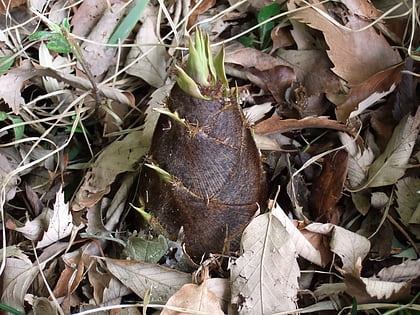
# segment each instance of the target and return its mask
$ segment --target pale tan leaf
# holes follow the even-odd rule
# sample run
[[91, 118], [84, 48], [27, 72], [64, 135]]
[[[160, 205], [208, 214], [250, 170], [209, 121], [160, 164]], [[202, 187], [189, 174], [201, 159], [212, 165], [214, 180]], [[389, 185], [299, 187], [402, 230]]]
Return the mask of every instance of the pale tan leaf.
[[369, 170], [369, 175], [365, 187], [378, 187], [395, 184], [404, 174], [416, 140], [418, 135], [420, 123], [420, 110], [418, 109], [416, 114], [414, 117], [409, 115], [402, 119], [395, 128], [391, 138], [389, 141], [385, 150], [373, 163]]
[[131, 67], [127, 69], [127, 73], [142, 79], [152, 86], [158, 88], [164, 85], [167, 76], [166, 65], [166, 59], [167, 55], [165, 47], [159, 42], [159, 39], [156, 33], [157, 15], [157, 7], [147, 6], [143, 15], [145, 18], [141, 27], [136, 36], [136, 43], [139, 45], [132, 48], [127, 56], [126, 65], [135, 62]]
[[44, 234], [42, 238], [38, 243], [36, 248], [42, 248], [47, 246], [57, 241], [70, 235], [74, 227], [73, 223], [73, 219], [71, 214], [69, 210], [69, 204], [64, 202], [64, 192], [62, 192], [62, 188], [60, 188], [56, 195], [56, 200], [54, 206], [54, 211], [49, 223], [48, 229]]
[[[217, 296], [210, 290], [207, 287], [205, 281], [201, 285], [191, 284], [186, 284], [179, 290], [175, 294], [171, 296], [165, 306], [170, 306], [184, 309], [192, 312], [194, 311], [205, 312], [208, 314], [221, 315], [225, 314], [221, 309]], [[161, 315], [177, 315], [184, 314], [184, 312], [173, 310], [169, 308], [162, 309]]]
[[306, 227], [307, 230], [318, 233], [330, 235], [330, 249], [340, 257], [343, 265], [342, 268], [346, 273], [352, 273], [355, 269], [359, 258], [364, 259], [369, 252], [370, 248], [370, 241], [363, 236], [350, 231], [338, 226], [331, 224], [312, 223]]
[[17, 167], [19, 161], [14, 160], [12, 156], [9, 155], [7, 151], [3, 152], [0, 152], [0, 177], [2, 180], [1, 188], [4, 189], [5, 195], [5, 200], [6, 202], [14, 198], [16, 192], [17, 186], [20, 181], [20, 177], [16, 175], [11, 175], [13, 170]]
[[159, 265], [125, 260], [109, 259], [105, 259], [108, 270], [120, 281], [140, 297], [144, 298], [149, 289], [151, 292], [151, 301], [161, 303], [165, 303], [169, 298], [171, 296], [184, 285], [191, 282], [191, 276], [190, 274], [167, 268]]
[[31, 62], [27, 59], [22, 61], [20, 66], [12, 69], [7, 72], [7, 74], [0, 76], [0, 99], [2, 99], [8, 104], [15, 114], [19, 114], [21, 106], [25, 105], [25, 101], [21, 95], [21, 89], [23, 88], [25, 81], [33, 77], [33, 73], [31, 71], [32, 67]]
[[409, 260], [397, 265], [392, 266], [381, 269], [376, 276], [379, 279], [383, 281], [407, 282], [416, 279], [420, 274], [420, 259], [415, 260]]
[[289, 234], [275, 214], [281, 209], [277, 207], [270, 212], [256, 217], [245, 230], [242, 237], [243, 254], [239, 257], [231, 267], [232, 297], [232, 303], [240, 305], [240, 314], [269, 314], [282, 311], [290, 311], [296, 309], [295, 301], [298, 288], [299, 269], [296, 259], [297, 255], [295, 246]]
[[330, 59], [335, 66], [332, 70], [339, 76], [351, 84], [357, 84], [362, 82], [378, 72], [400, 62], [401, 58], [397, 51], [390, 46], [382, 34], [377, 32], [372, 26], [365, 30], [353, 32], [352, 30], [358, 30], [368, 25], [370, 23], [350, 13], [345, 17], [349, 20], [345, 26], [351, 29], [347, 30], [333, 23], [335, 21], [333, 17], [327, 18], [329, 15], [328, 11], [316, 0], [311, 3], [316, 4], [318, 11], [313, 8], [308, 8], [292, 14], [294, 18], [318, 30], [322, 31], [329, 48], [327, 52]]
[[[115, 56], [118, 50], [114, 48], [110, 48], [105, 45], [99, 45], [98, 43], [106, 44], [108, 41], [115, 28], [123, 17], [125, 12], [124, 7], [126, 3], [121, 2], [117, 3], [114, 3], [102, 12], [99, 20], [91, 30], [87, 38], [88, 40], [83, 42], [81, 46], [81, 51], [90, 70], [94, 78], [98, 78], [95, 81], [99, 82], [108, 69], [115, 64], [116, 60]], [[82, 69], [82, 65], [78, 65], [78, 68]]]
[[407, 290], [408, 284], [405, 282], [397, 282], [381, 281], [371, 278], [360, 278], [366, 286], [366, 291], [368, 295], [379, 300], [383, 300], [387, 301], [394, 295], [400, 292], [400, 291]]
[[420, 224], [420, 191], [420, 178], [409, 177], [405, 177], [405, 178], [398, 180], [396, 184], [397, 191], [396, 192], [396, 198], [398, 203], [398, 207], [396, 209], [401, 217], [402, 222], [407, 225], [408, 224]]
[[46, 208], [36, 218], [32, 220], [28, 220], [23, 226], [19, 226], [13, 219], [9, 219], [6, 223], [7, 229], [14, 230], [23, 234], [28, 240], [36, 241], [40, 240], [43, 234], [47, 229], [52, 216], [53, 216], [53, 210]]

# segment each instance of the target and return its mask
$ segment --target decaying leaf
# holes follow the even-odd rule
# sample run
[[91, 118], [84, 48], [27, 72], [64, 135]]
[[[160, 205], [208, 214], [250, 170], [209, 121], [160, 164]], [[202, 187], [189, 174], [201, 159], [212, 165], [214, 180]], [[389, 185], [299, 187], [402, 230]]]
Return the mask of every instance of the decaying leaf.
[[279, 207], [275, 207], [271, 212], [259, 216], [253, 220], [245, 230], [242, 237], [242, 243], [243, 253], [231, 267], [232, 297], [232, 303], [239, 305], [241, 314], [270, 314], [283, 311], [291, 311], [296, 309], [296, 296], [298, 288], [299, 267], [296, 260], [297, 254], [295, 245], [285, 227], [278, 218], [277, 212], [282, 211]]
[[348, 162], [348, 153], [344, 150], [340, 150], [329, 154], [325, 158], [322, 171], [318, 178], [314, 180], [311, 193], [311, 204], [316, 223], [317, 222], [321, 222], [337, 224], [340, 222], [340, 211], [337, 205], [338, 201], [341, 199], [345, 181], [347, 176]]
[[[125, 7], [125, 3], [121, 1], [114, 1], [114, 3], [108, 7], [100, 14], [100, 18], [90, 31], [87, 37], [88, 41], [83, 41], [80, 48], [84, 58], [84, 62], [89, 65], [89, 70], [97, 83], [102, 80], [103, 76], [116, 62], [117, 49], [108, 47], [105, 45], [108, 41], [113, 31], [123, 17], [125, 12], [124, 7]], [[104, 45], [98, 45], [98, 43], [102, 43]], [[82, 69], [81, 65], [77, 66]]]
[[151, 301], [160, 303], [164, 303], [184, 285], [191, 282], [191, 275], [155, 264], [123, 260], [111, 259], [105, 259], [107, 269], [119, 280], [141, 298], [145, 297], [149, 290], [151, 293]]

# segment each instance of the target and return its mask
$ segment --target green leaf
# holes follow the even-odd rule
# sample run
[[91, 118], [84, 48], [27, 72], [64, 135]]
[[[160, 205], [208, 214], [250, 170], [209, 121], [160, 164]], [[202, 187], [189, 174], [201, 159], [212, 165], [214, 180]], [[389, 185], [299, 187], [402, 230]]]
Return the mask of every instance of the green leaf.
[[59, 53], [68, 53], [72, 52], [72, 48], [70, 44], [65, 37], [61, 34], [52, 34], [49, 41], [46, 46], [47, 46], [47, 48], [53, 51], [55, 51]]
[[2, 56], [4, 57], [0, 57], [0, 75], [1, 75], [7, 72], [14, 63], [15, 59], [16, 58], [12, 58], [9, 56]]
[[8, 118], [8, 114], [6, 112], [2, 111], [0, 111], [0, 121], [3, 121], [7, 119]]
[[[258, 15], [257, 19], [258, 23], [261, 23], [269, 19], [274, 16], [275, 16], [281, 13], [280, 6], [277, 2], [272, 4], [267, 6], [261, 9], [261, 10]], [[274, 21], [271, 21], [266, 23], [259, 28], [259, 32], [261, 44], [261, 49], [263, 49], [267, 47], [270, 41], [270, 33], [273, 28], [275, 24]]]
[[208, 98], [203, 95], [202, 94], [198, 86], [194, 80], [181, 68], [177, 66], [175, 66], [178, 72], [178, 76], [176, 80], [177, 83], [182, 90], [189, 95], [193, 96], [198, 98], [207, 100]]
[[[24, 135], [24, 129], [25, 129], [24, 125], [22, 125], [13, 128], [15, 135], [15, 140], [22, 139]], [[17, 124], [22, 122], [24, 121], [20, 118], [13, 118], [9, 117], [11, 120], [13, 124]]]
[[133, 29], [138, 22], [143, 12], [149, 1], [147, 0], [138, 0], [136, 4], [130, 11], [128, 14], [117, 27], [111, 36], [108, 42], [110, 44], [116, 44], [121, 41], [122, 42], [128, 35]]
[[44, 31], [39, 31], [34, 33], [29, 36], [29, 40], [38, 40], [47, 39], [51, 37], [53, 33], [52, 33], [49, 31], [48, 31], [42, 30]]
[[70, 19], [66, 18], [64, 20], [63, 18], [62, 24], [63, 28], [68, 32], [70, 32], [70, 25], [69, 20]]
[[24, 315], [24, 313], [19, 311], [14, 308], [9, 306], [2, 303], [0, 303], [0, 309], [6, 310], [5, 311], [15, 315]]
[[128, 239], [127, 246], [124, 250], [124, 253], [133, 260], [141, 261], [151, 263], [157, 263], [165, 254], [168, 249], [168, 245], [166, 240], [164, 236], [160, 235], [157, 239], [151, 240], [147, 240], [143, 238], [139, 237], [131, 237]]
[[253, 47], [253, 44], [258, 42], [253, 38], [249, 36], [242, 36], [244, 37], [240, 37], [238, 40], [240, 43], [247, 47]]

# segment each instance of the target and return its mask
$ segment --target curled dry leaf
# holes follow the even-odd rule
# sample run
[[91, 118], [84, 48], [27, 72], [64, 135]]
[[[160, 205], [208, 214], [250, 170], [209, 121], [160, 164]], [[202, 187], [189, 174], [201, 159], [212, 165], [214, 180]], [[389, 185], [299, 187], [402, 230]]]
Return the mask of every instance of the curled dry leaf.
[[337, 105], [335, 112], [336, 112], [337, 120], [343, 122], [350, 118], [357, 116], [369, 107], [375, 104], [379, 100], [394, 91], [395, 87], [399, 84], [402, 76], [401, 71], [403, 67], [403, 64], [398, 64], [375, 74], [367, 79], [367, 80], [352, 88], [343, 102]]
[[350, 273], [354, 271], [357, 265], [357, 261], [359, 258], [364, 259], [369, 252], [371, 246], [369, 240], [363, 236], [350, 231], [338, 226], [329, 223], [325, 224], [317, 223], [312, 223], [304, 228], [310, 231], [331, 236], [330, 245], [331, 251], [337, 254], [342, 259], [342, 268], [345, 272]]

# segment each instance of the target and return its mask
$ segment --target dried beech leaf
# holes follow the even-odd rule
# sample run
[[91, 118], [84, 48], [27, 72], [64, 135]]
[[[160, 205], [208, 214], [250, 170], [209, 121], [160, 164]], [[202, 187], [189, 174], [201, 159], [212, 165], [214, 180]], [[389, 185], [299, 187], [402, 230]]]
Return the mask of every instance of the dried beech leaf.
[[[330, 59], [335, 66], [332, 70], [339, 76], [351, 84], [359, 84], [378, 72], [402, 61], [399, 53], [390, 46], [382, 34], [379, 33], [372, 27], [362, 31], [352, 32], [339, 27], [331, 22], [334, 18], [328, 19], [313, 8], [308, 8], [292, 14], [294, 18], [318, 30], [322, 31], [329, 48], [327, 52]], [[347, 16], [348, 21], [345, 26], [353, 30], [358, 30], [368, 25], [368, 22], [349, 12]], [[328, 11], [316, 0], [311, 3], [316, 4], [316, 8], [328, 16]]]
[[191, 282], [191, 274], [185, 273], [154, 264], [124, 260], [111, 259], [107, 258], [105, 260], [108, 270], [119, 280], [141, 298], [144, 298], [149, 289], [151, 292], [151, 301], [160, 303], [164, 303], [184, 285]]
[[[165, 306], [170, 306], [184, 309], [193, 312], [193, 311], [206, 312], [207, 314], [222, 315], [225, 313], [222, 311], [217, 297], [212, 291], [207, 288], [205, 280], [201, 285], [193, 284], [186, 284], [172, 296], [171, 296]], [[162, 309], [161, 315], [172, 315], [185, 314], [184, 312], [180, 312], [169, 308]]]
[[299, 267], [296, 260], [297, 254], [295, 245], [285, 227], [277, 217], [277, 213], [283, 210], [276, 206], [271, 212], [256, 217], [245, 230], [242, 237], [243, 254], [239, 257], [231, 267], [232, 297], [232, 303], [240, 305], [240, 314], [270, 314], [283, 311], [291, 311], [296, 309], [295, 301], [298, 288]]
[[409, 115], [402, 119], [395, 128], [391, 138], [389, 141], [385, 150], [373, 163], [370, 168], [367, 183], [363, 186], [368, 187], [378, 187], [395, 184], [397, 180], [403, 176], [413, 149], [416, 140], [418, 136], [420, 124], [420, 109], [418, 109], [416, 114], [414, 117]]

